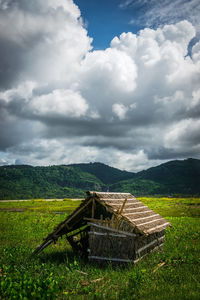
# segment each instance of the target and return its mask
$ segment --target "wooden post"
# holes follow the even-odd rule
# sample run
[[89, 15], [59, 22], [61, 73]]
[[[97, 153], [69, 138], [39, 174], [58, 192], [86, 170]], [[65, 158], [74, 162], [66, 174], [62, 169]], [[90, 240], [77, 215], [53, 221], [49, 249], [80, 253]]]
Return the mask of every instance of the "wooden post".
[[124, 207], [127, 201], [127, 199], [126, 197], [119, 212], [120, 216], [122, 214]]
[[95, 199], [93, 197], [92, 206], [92, 218], [94, 218], [95, 208]]
[[127, 198], [124, 199], [126, 200], [124, 200], [122, 205], [120, 209], [117, 211], [115, 223], [114, 227], [117, 229], [118, 228], [119, 228], [121, 221], [122, 220], [121, 217], [123, 210], [127, 201]]

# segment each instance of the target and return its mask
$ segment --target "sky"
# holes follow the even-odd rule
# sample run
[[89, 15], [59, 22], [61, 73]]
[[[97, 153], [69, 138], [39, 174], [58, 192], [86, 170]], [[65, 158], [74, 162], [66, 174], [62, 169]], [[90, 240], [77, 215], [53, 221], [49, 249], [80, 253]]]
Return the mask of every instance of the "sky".
[[65, 164], [97, 161], [122, 169], [135, 172], [175, 159], [200, 158], [200, 2], [196, 0], [187, 1], [183, 0], [165, 0], [161, 2], [154, 0], [73, 0], [0, 0], [0, 165], [15, 164], [46, 165]]

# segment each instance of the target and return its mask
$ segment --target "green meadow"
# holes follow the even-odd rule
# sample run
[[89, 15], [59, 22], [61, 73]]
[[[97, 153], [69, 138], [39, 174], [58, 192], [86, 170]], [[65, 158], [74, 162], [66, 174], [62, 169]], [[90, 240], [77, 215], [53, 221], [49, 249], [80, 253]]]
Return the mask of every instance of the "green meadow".
[[60, 222], [65, 219], [68, 214], [77, 207], [80, 202], [70, 200], [46, 202], [41, 199], [24, 202], [0, 202], [0, 299], [121, 299], [153, 299], [168, 299], [172, 300], [183, 299], [200, 299], [200, 198], [137, 198], [171, 222], [172, 227], [166, 229], [166, 241], [162, 250], [152, 253], [143, 259], [136, 265], [114, 265], [110, 264], [100, 265], [89, 262], [79, 257], [72, 252], [64, 237], [58, 241], [56, 245], [51, 245], [37, 256], [30, 256], [33, 250], [42, 240]]

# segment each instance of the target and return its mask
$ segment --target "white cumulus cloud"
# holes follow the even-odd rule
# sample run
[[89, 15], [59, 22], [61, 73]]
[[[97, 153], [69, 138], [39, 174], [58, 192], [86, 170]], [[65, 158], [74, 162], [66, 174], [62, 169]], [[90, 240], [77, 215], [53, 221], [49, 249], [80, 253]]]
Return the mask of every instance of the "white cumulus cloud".
[[32, 112], [34, 114], [42, 116], [48, 116], [57, 117], [57, 115], [63, 116], [67, 118], [75, 117], [79, 117], [85, 114], [88, 108], [88, 106], [86, 102], [79, 93], [69, 90], [54, 90], [52, 93], [44, 95], [38, 96], [32, 99], [29, 108]]
[[[19, 160], [34, 164], [63, 163], [100, 161], [135, 171], [174, 158], [199, 157], [200, 94], [199, 90], [200, 76], [200, 43], [196, 42], [190, 53], [187, 49], [195, 35], [195, 27], [187, 19], [173, 24], [167, 24], [156, 29], [146, 28], [136, 34], [129, 32], [113, 38], [109, 48], [102, 50], [92, 50], [92, 40], [83, 24], [79, 8], [70, 0], [50, 0], [46, 1], [36, 0], [0, 0], [0, 7], [0, 117], [0, 150], [9, 161]], [[10, 22], [15, 19], [15, 26]]]

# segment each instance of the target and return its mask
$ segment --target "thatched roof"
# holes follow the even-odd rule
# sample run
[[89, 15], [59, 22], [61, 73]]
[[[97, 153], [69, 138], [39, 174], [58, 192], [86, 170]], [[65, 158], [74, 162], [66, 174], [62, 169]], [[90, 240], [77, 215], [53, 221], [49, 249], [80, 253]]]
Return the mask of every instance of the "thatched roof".
[[167, 227], [171, 224], [165, 219], [142, 203], [142, 202], [137, 200], [132, 194], [128, 193], [114, 193], [94, 192], [90, 191], [87, 195], [93, 197], [99, 202], [106, 206], [109, 210], [109, 211], [114, 213], [118, 213], [123, 204], [125, 199], [127, 199], [123, 208], [121, 215], [123, 217], [137, 229], [141, 233], [147, 235], [164, 230]]

